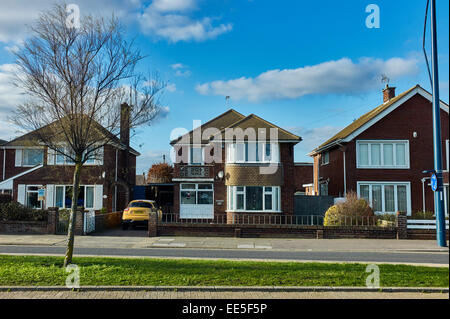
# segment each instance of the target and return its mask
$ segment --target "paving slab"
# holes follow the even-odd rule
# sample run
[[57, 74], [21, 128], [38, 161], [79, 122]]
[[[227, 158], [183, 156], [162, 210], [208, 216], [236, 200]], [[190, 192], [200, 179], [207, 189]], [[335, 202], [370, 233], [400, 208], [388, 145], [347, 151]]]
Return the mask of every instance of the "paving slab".
[[[237, 249], [294, 251], [322, 252], [327, 251], [353, 251], [376, 252], [399, 251], [449, 252], [448, 247], [438, 247], [435, 240], [356, 239], [315, 239], [249, 238], [205, 237], [197, 237], [175, 236], [147, 237], [147, 232], [141, 230], [133, 232], [115, 230], [89, 236], [75, 236], [75, 246], [87, 248], [153, 248], [157, 247], [166, 248], [219, 249]], [[66, 235], [20, 235], [0, 234], [0, 245], [61, 246], [66, 246]]]

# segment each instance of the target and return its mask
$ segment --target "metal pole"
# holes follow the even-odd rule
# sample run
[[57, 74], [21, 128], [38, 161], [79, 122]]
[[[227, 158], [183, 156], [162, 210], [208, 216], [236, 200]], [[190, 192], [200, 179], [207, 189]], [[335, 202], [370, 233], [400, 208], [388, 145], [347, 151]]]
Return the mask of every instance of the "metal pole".
[[444, 214], [443, 195], [442, 157], [441, 125], [440, 118], [440, 100], [439, 93], [438, 60], [437, 43], [436, 20], [436, 0], [431, 0], [431, 29], [432, 51], [432, 68], [433, 114], [433, 135], [434, 157], [434, 169], [435, 169], [438, 182], [438, 187], [434, 194], [436, 225], [436, 232], [437, 242], [440, 247], [447, 247], [446, 239], [445, 218]]

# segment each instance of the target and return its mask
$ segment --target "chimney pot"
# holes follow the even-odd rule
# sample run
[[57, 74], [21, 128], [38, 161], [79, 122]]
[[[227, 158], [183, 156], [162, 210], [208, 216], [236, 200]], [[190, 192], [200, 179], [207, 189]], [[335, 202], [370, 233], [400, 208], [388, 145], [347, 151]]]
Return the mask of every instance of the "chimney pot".
[[383, 103], [390, 102], [388, 101], [395, 97], [395, 87], [389, 87], [389, 86], [387, 83], [385, 89], [383, 89]]

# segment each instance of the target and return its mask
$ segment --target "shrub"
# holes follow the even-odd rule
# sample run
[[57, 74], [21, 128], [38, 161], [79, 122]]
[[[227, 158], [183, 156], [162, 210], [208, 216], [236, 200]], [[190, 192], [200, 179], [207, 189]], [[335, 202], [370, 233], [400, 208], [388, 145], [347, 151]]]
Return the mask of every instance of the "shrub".
[[0, 220], [5, 221], [46, 221], [48, 217], [48, 212], [44, 210], [37, 210], [30, 208], [25, 207], [19, 203], [13, 201], [8, 203], [0, 204]]
[[355, 192], [349, 192], [346, 197], [345, 201], [339, 203], [330, 207], [327, 211], [325, 215], [324, 222], [324, 226], [328, 226], [357, 225], [365, 224], [376, 225], [376, 218], [372, 209], [369, 205], [365, 199], [359, 198]]
[[12, 196], [9, 194], [0, 194], [0, 204], [4, 204], [12, 202]]
[[423, 212], [417, 211], [412, 213], [411, 219], [435, 219], [434, 212], [428, 211]]

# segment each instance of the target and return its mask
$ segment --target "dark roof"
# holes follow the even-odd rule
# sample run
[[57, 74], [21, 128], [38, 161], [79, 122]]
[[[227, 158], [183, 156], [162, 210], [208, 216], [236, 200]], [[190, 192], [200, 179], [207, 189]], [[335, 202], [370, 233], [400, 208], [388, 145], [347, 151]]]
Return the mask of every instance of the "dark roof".
[[[227, 128], [240, 128], [244, 130], [247, 128], [263, 128], [267, 129], [274, 128], [278, 129], [278, 139], [284, 141], [301, 142], [301, 137], [297, 136], [253, 114], [248, 115], [250, 116], [245, 116], [238, 112], [232, 109], [231, 109], [226, 112], [216, 117], [202, 125], [196, 129], [201, 129], [202, 132], [209, 128], [216, 128], [220, 130], [223, 136]], [[184, 137], [189, 136], [189, 141], [193, 141], [193, 135], [194, 129], [188, 133], [170, 142], [172, 145], [178, 142]], [[210, 139], [202, 139], [202, 144], [206, 144], [210, 142]], [[266, 135], [267, 139], [271, 138], [268, 132]]]
[[[354, 121], [318, 147], [311, 153], [313, 153], [328, 146], [330, 144], [339, 140], [344, 139], [373, 119], [381, 113], [387, 109], [407, 95], [416, 89], [419, 89], [420, 92], [424, 92], [429, 95], [431, 94], [420, 86], [421, 85], [416, 85], [395, 97], [371, 110], [363, 115], [361, 117]], [[441, 104], [445, 105], [448, 110], [448, 105], [441, 101]]]
[[[254, 114], [250, 114], [250, 115], [234, 123], [227, 128], [240, 128], [245, 131], [245, 129], [250, 128], [254, 128], [270, 130], [272, 128], [278, 129], [278, 140], [285, 141], [300, 142], [302, 139], [298, 136], [287, 131], [261, 118]], [[270, 133], [266, 133], [266, 140], [270, 139]], [[226, 128], [225, 127], [222, 131], [223, 137], [225, 132]]]
[[[242, 119], [246, 117], [233, 109], [231, 109], [220, 115], [201, 125], [202, 132], [208, 128], [216, 128], [221, 130]], [[176, 139], [171, 141], [170, 144], [174, 144], [179, 141], [185, 136], [189, 135], [189, 141], [193, 141], [193, 134], [194, 130], [191, 130], [190, 132]], [[207, 144], [209, 141], [209, 139], [202, 139], [202, 143]]]
[[2, 145], [6, 143], [7, 143], [7, 141], [0, 139], [0, 145]]
[[[55, 121], [40, 128], [36, 130], [29, 132], [10, 141], [1, 146], [25, 146], [40, 145], [38, 137], [39, 131], [48, 129], [57, 122]], [[126, 145], [122, 143], [118, 137], [110, 132], [96, 121], [94, 121], [95, 128], [99, 131], [100, 134], [104, 134], [106, 136], [111, 140], [112, 144], [114, 144], [121, 149], [125, 149]], [[135, 154], [137, 156], [141, 154], [131, 147], [129, 147], [130, 152]]]

